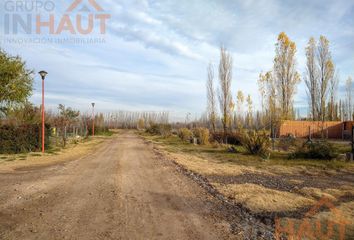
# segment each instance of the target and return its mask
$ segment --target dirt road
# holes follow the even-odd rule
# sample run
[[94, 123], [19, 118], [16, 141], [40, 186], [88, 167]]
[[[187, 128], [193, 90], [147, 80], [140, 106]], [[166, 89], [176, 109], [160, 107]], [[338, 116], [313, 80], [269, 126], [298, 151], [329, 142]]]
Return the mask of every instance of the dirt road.
[[213, 215], [213, 202], [208, 195], [194, 182], [175, 170], [172, 164], [157, 159], [149, 145], [131, 132], [126, 132], [109, 140], [105, 143], [93, 154], [66, 163], [43, 167], [21, 168], [13, 173], [0, 173], [0, 239], [136, 239], [228, 239], [233, 237], [229, 232], [227, 224]]

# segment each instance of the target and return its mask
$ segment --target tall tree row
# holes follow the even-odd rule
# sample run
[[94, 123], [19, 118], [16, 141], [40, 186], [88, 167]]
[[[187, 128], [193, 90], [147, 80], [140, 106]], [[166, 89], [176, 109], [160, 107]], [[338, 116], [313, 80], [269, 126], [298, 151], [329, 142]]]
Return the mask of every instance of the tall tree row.
[[304, 81], [307, 87], [308, 94], [309, 100], [309, 107], [310, 113], [312, 120], [317, 120], [318, 118], [318, 113], [317, 109], [318, 103], [318, 73], [316, 61], [316, 43], [315, 39], [311, 37], [305, 50], [306, 50], [306, 56], [307, 60], [306, 65], [306, 72], [304, 76]]
[[[218, 70], [218, 92], [217, 96], [221, 115], [219, 119], [217, 115], [213, 68], [210, 64], [207, 69], [207, 113], [209, 125], [214, 133], [217, 128], [217, 122], [221, 123], [224, 134], [231, 130], [233, 126], [240, 127], [244, 126], [249, 127], [258, 126], [273, 129], [278, 125], [281, 120], [292, 120], [301, 118], [300, 111], [295, 109], [294, 104], [294, 98], [297, 90], [297, 86], [301, 80], [300, 75], [297, 70], [297, 62], [296, 58], [297, 48], [295, 42], [290, 39], [283, 31], [278, 36], [275, 46], [275, 55], [273, 63], [273, 67], [269, 72], [259, 74], [258, 82], [260, 97], [260, 110], [256, 113], [250, 95], [244, 95], [240, 89], [236, 95], [236, 104], [232, 100], [231, 86], [232, 76], [232, 66], [233, 62], [230, 54], [225, 48], [221, 47], [220, 52], [220, 60]], [[311, 36], [305, 49], [306, 57], [306, 70], [304, 74], [303, 79], [306, 85], [309, 102], [309, 119], [316, 121], [326, 121], [349, 120], [354, 119], [353, 86], [353, 82], [351, 78], [348, 79], [345, 86], [345, 97], [340, 98], [337, 95], [339, 83], [339, 74], [333, 61], [330, 49], [330, 41], [325, 37], [322, 36], [317, 40]], [[243, 111], [243, 107], [247, 107], [247, 111]], [[236, 112], [233, 111], [236, 106]]]
[[294, 118], [294, 114], [293, 99], [296, 92], [296, 85], [300, 82], [300, 78], [298, 73], [296, 69], [296, 60], [295, 56], [296, 52], [296, 46], [295, 42], [291, 41], [287, 35], [283, 32], [279, 34], [277, 43], [276, 44], [276, 55], [274, 61], [274, 79], [276, 87], [276, 96], [279, 103], [281, 114], [281, 118], [285, 120], [292, 119]]
[[277, 102], [277, 90], [273, 74], [270, 70], [264, 74], [262, 72], [259, 76], [259, 78], [258, 83], [260, 87], [259, 90], [261, 95], [263, 95], [263, 103], [264, 105], [262, 113], [263, 120], [263, 124], [264, 124], [270, 128], [273, 129], [276, 125], [280, 116], [279, 115], [279, 108]]
[[266, 74], [260, 73], [258, 81], [259, 91], [261, 98], [262, 116], [260, 116], [261, 122], [270, 128], [274, 128], [280, 119], [285, 120], [294, 119], [295, 116], [293, 103], [297, 85], [300, 81], [299, 75], [296, 69], [296, 46], [294, 42], [290, 40], [288, 36], [283, 32], [278, 35], [275, 51], [275, 55], [273, 69], [265, 73]]
[[353, 107], [354, 109], [353, 102], [353, 96], [354, 92], [353, 87], [353, 81], [351, 77], [349, 77], [346, 81], [345, 88], [345, 92], [346, 98], [345, 103], [346, 101], [345, 112], [345, 120], [353, 120], [354, 118], [354, 112]]
[[220, 49], [220, 58], [218, 70], [218, 79], [219, 87], [218, 85], [217, 97], [214, 85], [214, 72], [212, 64], [209, 64], [207, 68], [207, 80], [206, 84], [207, 94], [207, 113], [208, 121], [209, 125], [213, 132], [215, 132], [218, 118], [217, 113], [216, 106], [217, 104], [216, 99], [218, 97], [221, 116], [221, 122], [224, 135], [226, 137], [227, 132], [232, 128], [232, 121], [234, 105], [232, 98], [231, 88], [232, 76], [232, 66], [233, 62], [231, 54], [222, 46]]
[[320, 36], [318, 43], [314, 38], [311, 37], [306, 48], [306, 56], [307, 60], [306, 71], [304, 78], [307, 88], [310, 106], [310, 112], [312, 120], [322, 121], [329, 120], [334, 120], [335, 99], [337, 87], [337, 79], [335, 76], [335, 68], [329, 48], [329, 41], [324, 36]]
[[216, 106], [216, 95], [214, 85], [214, 72], [212, 64], [210, 63], [207, 69], [207, 86], [206, 84], [207, 90], [207, 113], [210, 125], [211, 128], [214, 133], [216, 130], [217, 113]]
[[318, 96], [319, 100], [318, 107], [318, 120], [325, 121], [326, 111], [326, 102], [328, 94], [329, 86], [330, 83], [334, 77], [335, 68], [333, 63], [329, 49], [329, 41], [323, 36], [321, 36], [318, 45], [317, 49], [318, 69], [319, 73], [318, 80], [318, 88], [319, 92]]
[[219, 92], [218, 90], [219, 98], [219, 104], [222, 116], [222, 121], [223, 131], [226, 139], [226, 134], [230, 125], [232, 113], [231, 111], [233, 107], [231, 88], [232, 76], [232, 66], [233, 62], [231, 54], [223, 47], [221, 47], [220, 51], [219, 74]]
[[243, 124], [241, 124], [243, 120], [242, 115], [243, 117], [243, 106], [245, 99], [245, 97], [242, 91], [240, 89], [237, 93], [237, 97], [236, 95], [237, 101], [236, 103], [237, 107], [237, 114], [236, 118], [237, 122], [237, 127], [239, 127]]

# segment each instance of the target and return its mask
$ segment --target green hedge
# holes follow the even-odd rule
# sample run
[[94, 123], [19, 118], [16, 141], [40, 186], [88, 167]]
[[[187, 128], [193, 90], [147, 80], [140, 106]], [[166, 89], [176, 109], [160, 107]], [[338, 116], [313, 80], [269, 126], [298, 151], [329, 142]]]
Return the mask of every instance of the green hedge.
[[[15, 126], [13, 125], [4, 125], [0, 126], [0, 153], [4, 153], [8, 154], [29, 152], [34, 151], [41, 151], [41, 124], [28, 124], [26, 125]], [[45, 134], [46, 132], [45, 143], [45, 148], [48, 149], [49, 145], [49, 138], [51, 134], [51, 130], [50, 125], [46, 124], [46, 129]]]

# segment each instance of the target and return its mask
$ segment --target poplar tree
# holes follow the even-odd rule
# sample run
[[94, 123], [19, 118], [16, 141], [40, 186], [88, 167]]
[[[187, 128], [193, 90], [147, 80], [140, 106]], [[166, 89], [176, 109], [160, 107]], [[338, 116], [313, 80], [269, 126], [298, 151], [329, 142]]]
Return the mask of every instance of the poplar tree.
[[231, 54], [223, 47], [221, 47], [220, 52], [219, 75], [219, 104], [222, 116], [222, 121], [224, 137], [224, 141], [226, 142], [226, 137], [227, 131], [228, 126], [230, 126], [231, 116], [231, 110], [233, 105], [232, 98], [231, 90], [232, 74], [232, 68], [233, 62]]
[[210, 124], [212, 130], [215, 134], [216, 128], [217, 113], [216, 110], [216, 99], [214, 85], [214, 72], [212, 64], [211, 63], [208, 65], [207, 72], [207, 81], [206, 85], [207, 89], [207, 110], [208, 120]]
[[300, 78], [298, 73], [296, 69], [296, 60], [295, 56], [296, 52], [296, 44], [292, 41], [289, 38], [284, 32], [279, 34], [277, 43], [276, 44], [276, 55], [274, 61], [274, 78], [277, 94], [277, 100], [279, 104], [282, 119], [287, 120], [294, 118], [293, 113], [293, 99], [296, 92], [296, 85], [300, 82]]

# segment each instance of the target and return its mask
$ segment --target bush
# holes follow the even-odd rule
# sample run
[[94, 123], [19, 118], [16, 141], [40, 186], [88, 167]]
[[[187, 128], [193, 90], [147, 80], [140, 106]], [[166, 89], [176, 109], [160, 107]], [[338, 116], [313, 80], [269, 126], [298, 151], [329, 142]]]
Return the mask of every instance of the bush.
[[336, 157], [333, 146], [329, 142], [325, 141], [317, 141], [315, 142], [308, 142], [301, 146], [296, 149], [294, 153], [290, 154], [289, 157], [290, 158], [294, 159], [295, 158], [316, 159], [323, 160], [330, 160]]
[[[12, 154], [17, 153], [21, 153], [33, 151], [37, 151], [41, 149], [41, 124], [28, 124], [26, 125], [15, 126], [13, 125], [4, 125], [0, 126], [0, 153]], [[51, 133], [50, 125], [46, 124], [45, 127], [45, 148], [48, 149], [50, 141], [49, 140]]]
[[207, 128], [203, 128], [199, 127], [201, 128], [195, 128], [193, 131], [195, 137], [197, 138], [198, 144], [205, 145], [209, 144], [209, 140], [210, 136], [209, 131]]
[[292, 147], [296, 147], [296, 139], [292, 136], [288, 136], [286, 137], [280, 138], [279, 141], [278, 146], [281, 150], [286, 151], [287, 151]]
[[250, 130], [246, 131], [244, 130], [241, 134], [241, 143], [248, 153], [258, 155], [265, 157], [269, 154], [269, 149], [271, 145], [271, 140], [270, 140], [268, 132], [264, 130], [257, 131], [255, 130]]
[[159, 134], [164, 137], [168, 137], [172, 135], [172, 128], [170, 124], [159, 124]]
[[[241, 144], [240, 137], [241, 139], [240, 134], [236, 133], [226, 133], [227, 144], [238, 145], [239, 145]], [[216, 132], [211, 134], [211, 140], [220, 143], [224, 143], [224, 133], [222, 132]]]
[[186, 141], [188, 141], [189, 142], [193, 136], [192, 130], [191, 132], [189, 129], [185, 128], [181, 128], [181, 130], [180, 128], [178, 132], [178, 136], [181, 140]]
[[151, 124], [149, 128], [147, 128], [146, 132], [147, 132], [154, 135], [160, 135], [164, 137], [168, 137], [171, 136], [172, 132], [172, 128], [170, 124]]
[[147, 132], [153, 135], [159, 135], [160, 133], [159, 129], [159, 125], [157, 124], [152, 124], [146, 129], [146, 133]]

